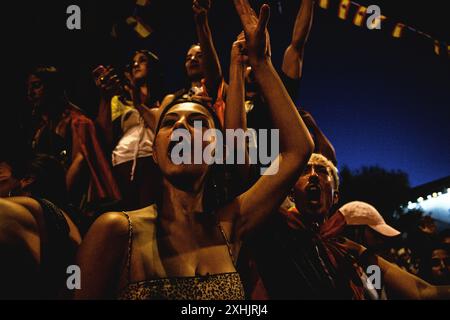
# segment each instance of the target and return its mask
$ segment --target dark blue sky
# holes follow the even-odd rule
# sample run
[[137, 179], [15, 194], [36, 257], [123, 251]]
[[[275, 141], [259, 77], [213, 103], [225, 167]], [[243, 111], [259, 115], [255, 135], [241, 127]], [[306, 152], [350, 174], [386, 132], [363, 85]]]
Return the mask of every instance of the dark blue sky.
[[[405, 39], [393, 39], [386, 30], [374, 31], [358, 28], [348, 23], [344, 23], [328, 12], [318, 11], [306, 53], [305, 64], [300, 103], [308, 107], [315, 115], [320, 125], [332, 141], [336, 149], [339, 163], [354, 169], [366, 165], [378, 165], [390, 169], [400, 169], [408, 173], [411, 185], [416, 186], [446, 176], [450, 175], [450, 125], [450, 77], [449, 59], [443, 59], [434, 55], [432, 43], [413, 36]], [[435, 9], [423, 9], [423, 14], [432, 18]], [[449, 31], [448, 19], [440, 21], [442, 27]], [[427, 31], [427, 24], [423, 22], [422, 30]], [[389, 12], [382, 12], [389, 17]]]
[[[390, 21], [385, 23], [381, 31], [369, 31], [338, 19], [336, 9], [329, 11], [317, 9], [313, 27], [307, 47], [299, 103], [312, 113], [336, 148], [339, 165], [347, 165], [354, 170], [364, 165], [378, 165], [390, 169], [400, 169], [408, 173], [412, 187], [450, 175], [449, 121], [450, 117], [450, 76], [449, 59], [435, 56], [431, 42], [406, 34], [404, 39], [394, 39], [390, 36], [393, 26], [392, 19], [409, 24], [443, 40], [450, 41], [450, 22], [440, 0], [429, 1], [385, 0], [361, 0], [361, 4], [378, 4]], [[21, 23], [15, 21], [15, 15], [9, 14], [3, 21], [8, 25], [3, 29], [7, 37], [2, 39], [12, 58], [2, 58], [2, 66], [10, 71], [12, 88], [3, 88], [13, 103], [18, 102], [23, 91], [24, 74], [30, 66], [44, 63], [57, 65], [66, 75], [70, 98], [93, 115], [96, 107], [96, 92], [90, 77], [90, 71], [98, 64], [122, 64], [127, 53], [137, 48], [147, 47], [158, 53], [166, 71], [166, 80], [170, 88], [178, 89], [183, 83], [183, 67], [185, 52], [195, 38], [189, 0], [151, 0], [156, 5], [151, 17], [157, 30], [150, 40], [140, 41], [126, 37], [119, 41], [111, 41], [109, 35], [112, 23], [132, 13], [125, 1], [88, 0], [60, 1], [30, 1], [10, 5], [15, 7], [3, 12], [20, 13]], [[213, 0], [211, 24], [217, 49], [226, 74], [231, 43], [241, 29], [230, 0]], [[284, 10], [282, 16], [274, 10], [270, 25], [274, 62], [278, 64], [287, 45], [300, 1], [294, 0], [281, 0]], [[66, 15], [65, 10], [69, 4], [78, 4], [82, 11], [82, 31], [68, 31], [65, 26]], [[274, 9], [277, 0], [269, 0]], [[254, 0], [253, 4], [258, 5], [264, 1]]]

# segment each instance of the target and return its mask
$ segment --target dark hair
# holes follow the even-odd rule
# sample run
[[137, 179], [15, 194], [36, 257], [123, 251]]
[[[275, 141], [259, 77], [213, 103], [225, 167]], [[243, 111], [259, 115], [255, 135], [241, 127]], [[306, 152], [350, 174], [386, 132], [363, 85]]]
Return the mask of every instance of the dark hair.
[[52, 66], [38, 66], [32, 70], [29, 74], [34, 75], [40, 79], [43, 83], [46, 92], [46, 96], [49, 102], [54, 103], [59, 103], [58, 105], [62, 104], [67, 101], [65, 87], [63, 79], [59, 71], [56, 67]]
[[167, 112], [175, 105], [187, 102], [194, 103], [198, 104], [204, 107], [210, 114], [214, 122], [215, 128], [222, 131], [223, 129], [221, 125], [220, 121], [216, 113], [211, 104], [204, 101], [200, 99], [194, 98], [183, 98], [184, 91], [175, 96], [173, 100], [166, 106], [164, 108], [161, 112], [158, 121], [155, 131], [155, 138], [160, 128], [162, 120]]
[[156, 102], [161, 101], [164, 95], [164, 79], [161, 64], [159, 58], [153, 53], [147, 50], [136, 50], [132, 55], [130, 60], [132, 65], [134, 57], [138, 54], [143, 54], [147, 57], [148, 63], [148, 73], [147, 78], [145, 81], [149, 89], [149, 96], [146, 102], [149, 105], [154, 105]]

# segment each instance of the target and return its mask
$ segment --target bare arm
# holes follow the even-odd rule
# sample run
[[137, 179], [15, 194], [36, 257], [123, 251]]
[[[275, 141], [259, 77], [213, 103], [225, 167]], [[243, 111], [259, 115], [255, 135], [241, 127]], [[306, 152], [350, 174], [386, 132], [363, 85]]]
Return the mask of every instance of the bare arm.
[[75, 186], [85, 167], [84, 164], [85, 164], [84, 157], [81, 153], [82, 152], [78, 152], [74, 157], [67, 171], [66, 176], [66, 183], [67, 189], [70, 193], [71, 192]]
[[378, 256], [376, 256], [377, 264], [382, 271], [384, 280], [388, 294], [401, 299], [412, 299], [416, 300], [431, 299], [450, 299], [450, 286], [434, 286], [423, 280]]
[[[247, 131], [247, 127], [245, 109], [245, 87], [244, 72], [245, 68], [243, 60], [243, 53], [245, 46], [245, 38], [244, 33], [241, 33], [236, 41], [233, 43], [231, 55], [230, 70], [230, 84], [228, 87], [225, 114], [225, 129], [242, 129], [244, 133]], [[238, 171], [237, 173], [239, 182], [242, 186], [242, 181], [247, 181], [249, 176], [249, 171], [250, 167], [248, 161], [248, 155], [245, 141], [239, 141], [239, 139], [234, 140], [235, 151], [245, 155], [245, 163], [241, 163], [237, 164]]]
[[214, 45], [208, 19], [208, 11], [211, 4], [211, 0], [194, 0], [193, 5], [194, 17], [197, 35], [203, 55], [202, 62], [202, 68], [204, 71], [204, 75], [206, 83], [206, 87], [210, 96], [215, 97], [223, 78], [220, 62]]
[[311, 28], [313, 16], [314, 0], [302, 0], [301, 6], [298, 13], [295, 23], [291, 42], [285, 52], [282, 67], [282, 71], [289, 77], [293, 79], [299, 79], [302, 75], [302, 70], [304, 53], [304, 49]]
[[450, 286], [434, 286], [382, 258], [367, 251], [365, 247], [346, 238], [343, 244], [348, 251], [359, 257], [359, 262], [364, 268], [370, 265], [374, 265], [379, 267], [383, 276], [383, 280], [389, 297], [396, 299], [411, 299], [415, 300], [432, 299], [450, 299]]
[[114, 142], [111, 110], [111, 100], [113, 96], [120, 93], [120, 82], [117, 75], [115, 73], [114, 69], [110, 67], [106, 68], [102, 66], [98, 66], [93, 72], [94, 80], [96, 85], [100, 91], [100, 98], [98, 114], [96, 120], [96, 122], [101, 130], [105, 140], [109, 148], [113, 148], [113, 140]]
[[128, 222], [125, 216], [120, 213], [107, 213], [99, 217], [90, 228], [79, 249], [77, 256], [77, 264], [80, 268], [81, 272], [81, 289], [75, 291], [75, 299], [110, 299], [115, 298], [118, 291], [121, 275], [126, 263], [128, 244]]
[[[255, 77], [269, 107], [274, 127], [279, 129], [279, 154], [264, 175], [246, 192], [240, 196], [223, 211], [237, 212], [237, 220], [233, 220], [234, 234], [236, 240], [240, 240], [244, 234], [253, 228], [262, 221], [281, 204], [307, 163], [314, 147], [314, 143], [307, 129], [272, 64], [269, 54], [268, 34], [266, 28], [270, 13], [269, 6], [263, 5], [258, 18], [247, 0], [234, 0], [235, 7], [240, 17], [245, 33], [249, 59], [251, 65], [255, 73]], [[225, 213], [222, 221], [230, 223], [229, 218]], [[229, 224], [225, 223], [224, 227], [230, 228]]]
[[324, 155], [328, 159], [333, 162], [334, 165], [337, 165], [337, 159], [334, 147], [322, 131], [317, 124], [315, 120], [310, 113], [304, 110], [299, 110], [302, 117], [309, 130], [310, 129], [314, 136], [315, 148], [315, 152]]
[[136, 108], [144, 120], [145, 124], [153, 131], [155, 131], [157, 123], [157, 114], [158, 108], [150, 108], [142, 104], [136, 107]]

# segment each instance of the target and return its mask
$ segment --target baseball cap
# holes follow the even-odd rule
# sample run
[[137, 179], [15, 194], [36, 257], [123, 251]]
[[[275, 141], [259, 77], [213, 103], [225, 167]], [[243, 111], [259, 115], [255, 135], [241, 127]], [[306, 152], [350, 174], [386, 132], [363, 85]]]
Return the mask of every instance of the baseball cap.
[[396, 236], [400, 234], [400, 232], [387, 224], [379, 212], [371, 205], [367, 203], [359, 201], [354, 201], [346, 204], [342, 206], [339, 210], [343, 215], [346, 221], [347, 225], [366, 225], [381, 234], [388, 237], [392, 237]]

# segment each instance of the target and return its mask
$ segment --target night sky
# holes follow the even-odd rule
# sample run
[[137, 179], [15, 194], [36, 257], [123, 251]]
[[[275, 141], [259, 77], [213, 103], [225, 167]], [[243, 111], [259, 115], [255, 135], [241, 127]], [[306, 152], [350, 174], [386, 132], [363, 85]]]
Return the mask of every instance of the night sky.
[[[354, 170], [365, 165], [377, 165], [389, 169], [401, 169], [409, 175], [411, 187], [450, 175], [449, 120], [450, 58], [435, 56], [432, 42], [406, 32], [403, 39], [395, 39], [390, 36], [395, 22], [403, 22], [419, 29], [443, 41], [450, 41], [450, 22], [442, 5], [444, 1], [360, 0], [361, 5], [378, 4], [390, 20], [383, 24], [381, 32], [355, 27], [351, 22], [354, 10], [346, 22], [338, 19], [336, 8], [326, 11], [317, 7], [311, 35], [306, 48], [304, 70], [298, 104], [311, 112], [336, 148], [339, 166], [347, 165]], [[3, 11], [3, 46], [2, 69], [8, 82], [2, 85], [3, 108], [2, 131], [11, 133], [23, 107], [24, 83], [27, 70], [38, 64], [54, 64], [64, 72], [70, 98], [91, 115], [95, 114], [97, 94], [89, 73], [99, 63], [121, 65], [129, 53], [138, 48], [149, 48], [158, 54], [164, 66], [167, 86], [175, 91], [183, 85], [183, 68], [185, 52], [195, 38], [189, 0], [153, 0], [154, 8], [150, 15], [156, 31], [149, 40], [141, 41], [127, 36], [115, 42], [109, 36], [112, 23], [121, 20], [132, 13], [132, 1], [87, 1], [22, 1]], [[210, 17], [215, 43], [220, 56], [224, 73], [228, 74], [228, 62], [231, 43], [240, 30], [239, 21], [229, 0], [214, 0]], [[273, 13], [270, 26], [274, 62], [278, 66], [290, 38], [292, 28], [300, 0], [281, 0], [283, 11], [281, 15], [277, 10], [276, 1], [267, 1], [272, 5]], [[77, 3], [82, 9], [82, 31], [70, 31], [66, 29], [66, 6]], [[264, 1], [252, 1], [257, 6]]]

